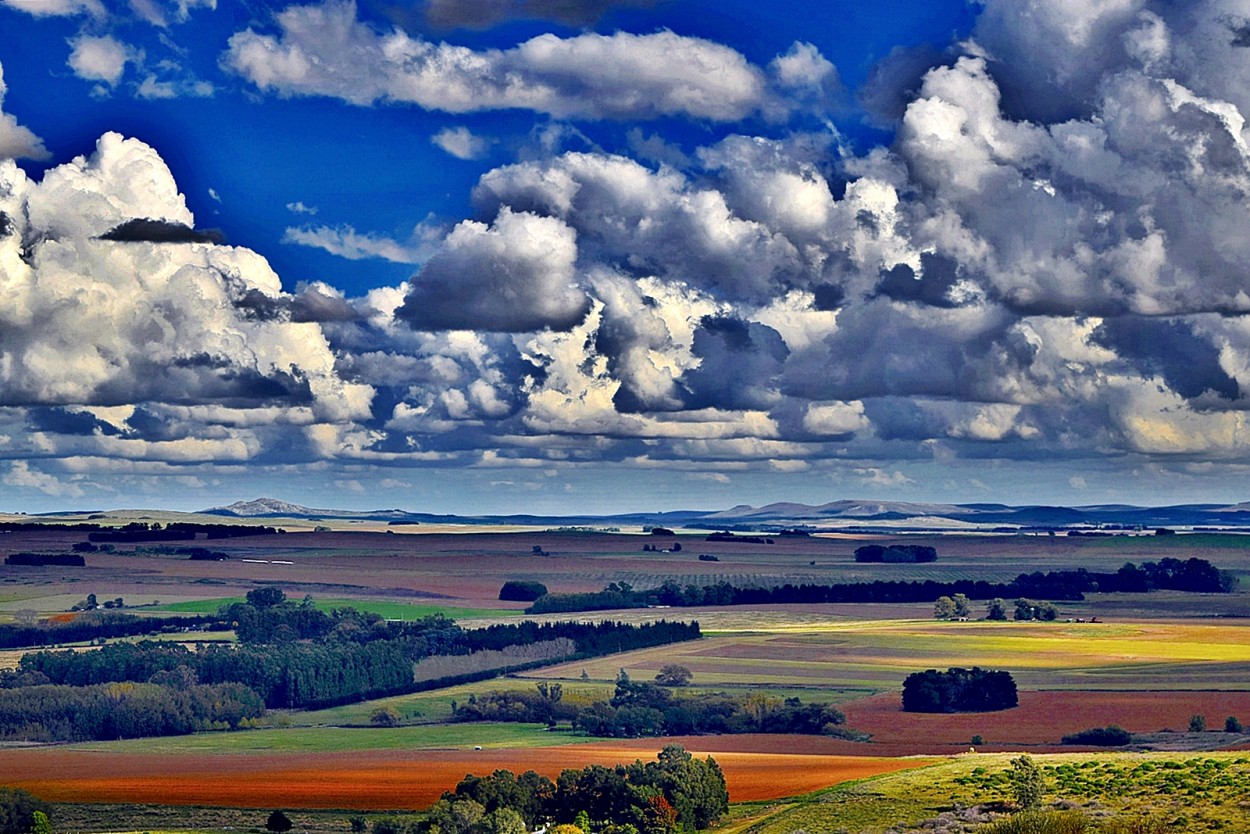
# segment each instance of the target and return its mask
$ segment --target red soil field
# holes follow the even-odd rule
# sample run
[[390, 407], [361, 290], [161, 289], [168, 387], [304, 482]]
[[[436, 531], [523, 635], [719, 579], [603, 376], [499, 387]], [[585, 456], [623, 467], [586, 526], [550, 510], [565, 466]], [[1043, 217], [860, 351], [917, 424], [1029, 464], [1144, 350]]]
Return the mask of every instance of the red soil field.
[[966, 750], [973, 735], [981, 735], [987, 744], [978, 748], [987, 751], [1039, 746], [1054, 750], [1088, 749], [1060, 745], [1061, 736], [1082, 730], [1116, 724], [1132, 732], [1154, 732], [1164, 728], [1186, 731], [1191, 715], [1205, 715], [1209, 729], [1221, 730], [1226, 717], [1250, 718], [1250, 692], [1130, 692], [1086, 691], [1047, 692], [1021, 691], [1019, 707], [998, 712], [947, 715], [902, 712], [899, 693], [882, 694], [840, 705], [851, 728], [872, 734], [871, 743], [860, 751], [880, 755], [948, 754]]
[[[517, 773], [532, 769], [554, 778], [564, 769], [653, 759], [662, 742], [652, 740], [630, 744], [594, 744], [524, 750], [376, 752], [336, 754], [218, 755], [133, 755], [48, 748], [8, 750], [0, 754], [0, 784], [22, 787], [49, 801], [147, 803], [247, 807], [322, 808], [370, 810], [409, 810], [426, 808], [470, 772], [483, 775], [503, 767]], [[691, 749], [698, 756], [712, 751], [725, 773], [732, 801], [767, 800], [808, 792], [846, 781], [921, 766], [932, 760], [748, 752], [721, 752], [699, 742], [719, 739], [693, 739]], [[779, 748], [778, 737], [755, 737], [754, 747]]]

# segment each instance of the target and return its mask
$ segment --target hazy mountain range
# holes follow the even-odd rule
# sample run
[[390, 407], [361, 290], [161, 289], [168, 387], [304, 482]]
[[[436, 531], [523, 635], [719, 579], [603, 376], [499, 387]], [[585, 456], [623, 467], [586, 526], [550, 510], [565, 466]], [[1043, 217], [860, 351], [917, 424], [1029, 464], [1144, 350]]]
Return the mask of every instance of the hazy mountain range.
[[271, 498], [260, 498], [202, 511], [207, 514], [245, 518], [357, 519], [403, 523], [492, 523], [554, 525], [641, 525], [710, 528], [749, 527], [763, 529], [779, 529], [789, 527], [843, 529], [850, 527], [910, 527], [930, 529], [956, 529], [962, 527], [1011, 527], [1034, 528], [1120, 525], [1128, 527], [1250, 527], [1250, 503], [1180, 505], [1160, 507], [1144, 507], [1128, 505], [1048, 506], [1013, 506], [1002, 504], [944, 504], [854, 500], [841, 500], [815, 506], [784, 501], [759, 507], [741, 505], [722, 511], [679, 510], [667, 512], [596, 515], [547, 516], [521, 514], [501, 516], [467, 516], [411, 512], [398, 509], [355, 511], [306, 507]]

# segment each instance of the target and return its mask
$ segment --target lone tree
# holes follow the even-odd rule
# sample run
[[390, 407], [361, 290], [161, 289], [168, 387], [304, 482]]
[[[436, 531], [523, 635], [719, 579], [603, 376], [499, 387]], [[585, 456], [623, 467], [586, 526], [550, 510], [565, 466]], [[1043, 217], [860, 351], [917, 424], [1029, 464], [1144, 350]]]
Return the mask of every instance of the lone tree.
[[266, 830], [279, 833], [290, 831], [293, 826], [291, 821], [284, 812], [277, 810], [273, 810], [269, 815], [266, 822]]
[[687, 686], [690, 682], [693, 676], [691, 671], [687, 668], [676, 664], [670, 664], [662, 667], [660, 671], [655, 678], [655, 682], [661, 686], [674, 687], [680, 687]]
[[955, 617], [955, 605], [953, 599], [949, 596], [942, 595], [938, 597], [934, 605], [934, 619], [947, 620]]
[[1003, 621], [1007, 620], [1006, 602], [1000, 598], [995, 598], [987, 603], [985, 619], [991, 621]]
[[1045, 789], [1045, 785], [1043, 773], [1029, 755], [1023, 755], [1010, 761], [1011, 769], [1008, 773], [1008, 777], [1011, 784], [1014, 800], [1021, 809], [1027, 810], [1035, 808], [1040, 805]]

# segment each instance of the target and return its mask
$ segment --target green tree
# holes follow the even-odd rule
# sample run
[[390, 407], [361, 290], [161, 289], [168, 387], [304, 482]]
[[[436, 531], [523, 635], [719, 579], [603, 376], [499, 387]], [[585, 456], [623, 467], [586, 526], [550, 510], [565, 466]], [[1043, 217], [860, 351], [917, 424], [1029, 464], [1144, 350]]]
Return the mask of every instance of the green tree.
[[693, 677], [692, 673], [688, 668], [675, 664], [669, 664], [662, 667], [660, 671], [655, 678], [655, 682], [661, 686], [672, 687], [683, 687], [688, 685]]
[[1189, 732], [1196, 733], [1205, 732], [1207, 728], [1207, 723], [1204, 715], [1198, 714], [1190, 716], [1189, 723]]
[[32, 813], [33, 819], [31, 834], [52, 834], [52, 828], [47, 814], [42, 811], [37, 810]]
[[1042, 771], [1029, 755], [1023, 755], [1010, 761], [1011, 769], [1008, 773], [1008, 778], [1012, 788], [1013, 797], [1017, 805], [1021, 808], [1027, 810], [1035, 808], [1040, 805], [1045, 789], [1044, 777]]
[[936, 600], [934, 606], [934, 619], [945, 620], [950, 619], [955, 616], [955, 603], [951, 597], [943, 595]]
[[367, 829], [367, 819], [362, 815], [353, 815], [348, 818], [350, 829], [354, 834], [363, 834]]
[[585, 834], [589, 834], [590, 830], [590, 821], [588, 813], [584, 810], [580, 810], [574, 818], [574, 824]]
[[283, 811], [279, 810], [274, 810], [268, 816], [265, 826], [268, 831], [278, 834], [290, 831], [293, 826], [291, 821]]
[[281, 604], [286, 601], [286, 597], [284, 593], [281, 589], [274, 587], [263, 587], [249, 591], [246, 595], [247, 603], [257, 608], [270, 608]]
[[1240, 733], [1244, 730], [1242, 724], [1236, 716], [1229, 716], [1225, 722], [1225, 732], [1232, 733]]
[[32, 830], [35, 821], [34, 814], [40, 812], [47, 814], [48, 808], [41, 800], [24, 790], [16, 788], [0, 787], [0, 834], [26, 834]]
[[953, 595], [952, 600], [954, 607], [954, 616], [957, 618], [965, 618], [970, 616], [971, 612], [970, 602], [968, 598], [965, 594], [958, 593]]
[[1007, 620], [1006, 602], [1000, 598], [995, 598], [987, 603], [985, 619], [991, 621], [1003, 621]]
[[516, 811], [506, 807], [500, 807], [485, 815], [477, 826], [473, 830], [482, 834], [526, 834], [527, 828], [525, 821]]

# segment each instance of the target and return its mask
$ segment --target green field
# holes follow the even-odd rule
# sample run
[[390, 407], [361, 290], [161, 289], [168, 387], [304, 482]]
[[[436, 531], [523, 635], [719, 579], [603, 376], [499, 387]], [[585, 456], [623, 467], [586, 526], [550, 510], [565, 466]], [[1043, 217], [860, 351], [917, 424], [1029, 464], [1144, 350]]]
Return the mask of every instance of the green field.
[[[359, 611], [377, 614], [387, 620], [411, 621], [435, 614], [442, 614], [452, 619], [514, 617], [522, 613], [505, 609], [469, 608], [446, 605], [338, 598], [326, 599], [314, 599], [313, 604], [319, 610], [328, 612], [336, 608], [353, 608]], [[224, 597], [165, 604], [145, 608], [148, 612], [194, 614], [214, 614], [222, 607], [245, 601], [244, 597]]]
[[384, 728], [362, 727], [299, 727], [231, 732], [208, 732], [185, 736], [161, 737], [68, 745], [67, 749], [136, 754], [176, 754], [318, 752], [325, 753], [372, 750], [417, 749], [450, 749], [539, 747], [585, 742], [587, 738], [567, 732], [549, 732], [544, 724], [484, 723], [472, 724], [447, 724]]

